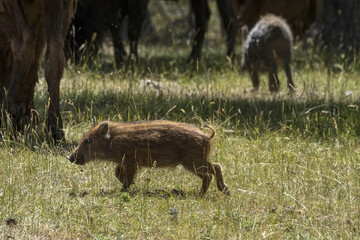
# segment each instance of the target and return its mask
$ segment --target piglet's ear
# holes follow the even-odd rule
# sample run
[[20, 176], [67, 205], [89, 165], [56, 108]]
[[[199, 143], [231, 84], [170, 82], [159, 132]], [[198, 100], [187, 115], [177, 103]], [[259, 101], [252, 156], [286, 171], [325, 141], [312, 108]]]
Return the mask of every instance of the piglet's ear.
[[101, 123], [98, 128], [97, 132], [99, 135], [105, 137], [103, 138], [109, 139], [110, 137], [109, 131], [108, 122], [104, 121], [106, 122]]

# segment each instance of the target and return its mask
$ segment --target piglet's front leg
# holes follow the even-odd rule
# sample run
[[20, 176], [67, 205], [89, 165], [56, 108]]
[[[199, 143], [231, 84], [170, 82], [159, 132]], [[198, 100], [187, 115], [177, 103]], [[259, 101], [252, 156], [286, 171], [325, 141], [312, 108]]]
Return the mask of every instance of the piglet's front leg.
[[134, 179], [136, 171], [136, 167], [130, 166], [132, 165], [128, 166], [122, 163], [118, 165], [117, 164], [115, 171], [115, 175], [123, 185], [121, 192], [122, 191], [128, 191], [130, 185], [134, 183]]

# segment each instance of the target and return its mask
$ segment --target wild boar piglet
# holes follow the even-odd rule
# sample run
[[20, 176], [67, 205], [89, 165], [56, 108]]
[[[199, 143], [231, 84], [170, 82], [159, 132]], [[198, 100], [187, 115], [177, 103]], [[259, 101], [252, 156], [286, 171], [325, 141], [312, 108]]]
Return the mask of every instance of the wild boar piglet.
[[186, 169], [202, 179], [201, 193], [206, 193], [209, 187], [213, 174], [216, 178], [217, 188], [225, 194], [229, 194], [228, 188], [224, 181], [222, 171], [220, 164], [209, 162], [210, 144], [210, 140], [215, 136], [215, 132], [213, 128], [206, 126], [212, 131], [212, 135], [207, 135], [194, 126], [189, 124], [160, 120], [155, 121], [150, 121], [123, 123], [105, 121], [93, 127], [85, 133], [80, 141], [78, 146], [67, 158], [78, 165], [82, 165], [93, 160], [106, 160], [116, 163], [115, 175], [123, 185], [123, 190], [126, 191], [134, 181], [135, 173], [142, 167], [174, 167], [181, 165]]
[[250, 73], [253, 85], [253, 90], [258, 90], [259, 86], [259, 72], [264, 71], [268, 73], [269, 83], [269, 90], [276, 93], [279, 89], [279, 82], [277, 72], [277, 63], [282, 62], [285, 70], [288, 82], [287, 83], [288, 88], [291, 93], [295, 92], [295, 85], [292, 78], [291, 69], [291, 53], [293, 38], [293, 36], [290, 28], [283, 18], [271, 14], [267, 14], [259, 20], [255, 26], [252, 29], [246, 38], [244, 45], [243, 56], [241, 65], [243, 69], [247, 69]]

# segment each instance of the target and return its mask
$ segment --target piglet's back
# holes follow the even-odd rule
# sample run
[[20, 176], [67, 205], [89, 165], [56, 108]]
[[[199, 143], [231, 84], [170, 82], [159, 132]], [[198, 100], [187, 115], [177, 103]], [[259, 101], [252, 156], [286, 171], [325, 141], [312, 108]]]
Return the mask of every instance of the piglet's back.
[[194, 126], [189, 124], [173, 122], [162, 120], [158, 120], [154, 121], [149, 121], [125, 123], [109, 122], [110, 134], [112, 136], [113, 144], [124, 146], [135, 146], [140, 147], [141, 145], [154, 147], [159, 146], [165, 147], [169, 144], [173, 145], [197, 147], [203, 147], [210, 144], [210, 137]]

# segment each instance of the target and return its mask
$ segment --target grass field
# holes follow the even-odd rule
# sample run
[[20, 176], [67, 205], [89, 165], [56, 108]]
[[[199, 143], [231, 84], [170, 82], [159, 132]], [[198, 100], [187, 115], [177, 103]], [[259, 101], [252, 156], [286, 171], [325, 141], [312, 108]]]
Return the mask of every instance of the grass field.
[[[166, 44], [141, 44], [139, 65], [132, 71], [103, 70], [99, 64], [92, 68], [68, 66], [61, 84], [61, 108], [67, 142], [56, 146], [44, 142], [43, 130], [48, 94], [43, 76], [37, 86], [35, 97], [40, 123], [26, 130], [25, 134], [14, 140], [6, 133], [0, 145], [0, 239], [356, 239], [360, 237], [360, 139], [360, 88], [359, 61], [344, 67], [340, 56], [337, 65], [328, 66], [313, 52], [294, 48], [293, 76], [298, 92], [294, 95], [288, 95], [284, 72], [280, 71], [281, 92], [272, 96], [267, 89], [267, 79], [263, 75], [259, 93], [251, 93], [251, 82], [248, 74], [240, 71], [238, 65], [230, 66], [225, 56], [224, 40], [219, 37], [220, 28], [214, 13], [203, 51], [203, 59], [195, 69], [185, 63], [191, 48], [179, 40]], [[200, 127], [203, 122], [211, 124], [218, 131], [212, 145], [211, 161], [222, 164], [225, 180], [231, 192], [231, 197], [217, 191], [214, 180], [207, 194], [201, 197], [197, 195], [202, 181], [181, 168], [169, 169], [144, 169], [138, 173], [135, 183], [127, 194], [120, 192], [121, 185], [114, 175], [114, 167], [111, 163], [97, 162], [80, 167], [70, 163], [65, 157], [73, 148], [84, 131], [92, 125], [94, 117], [98, 120], [126, 121], [164, 119], [190, 123]], [[160, 89], [143, 86], [145, 78], [161, 83]], [[237, 46], [237, 57], [239, 61], [241, 49]], [[161, 30], [167, 27], [159, 24]]]

